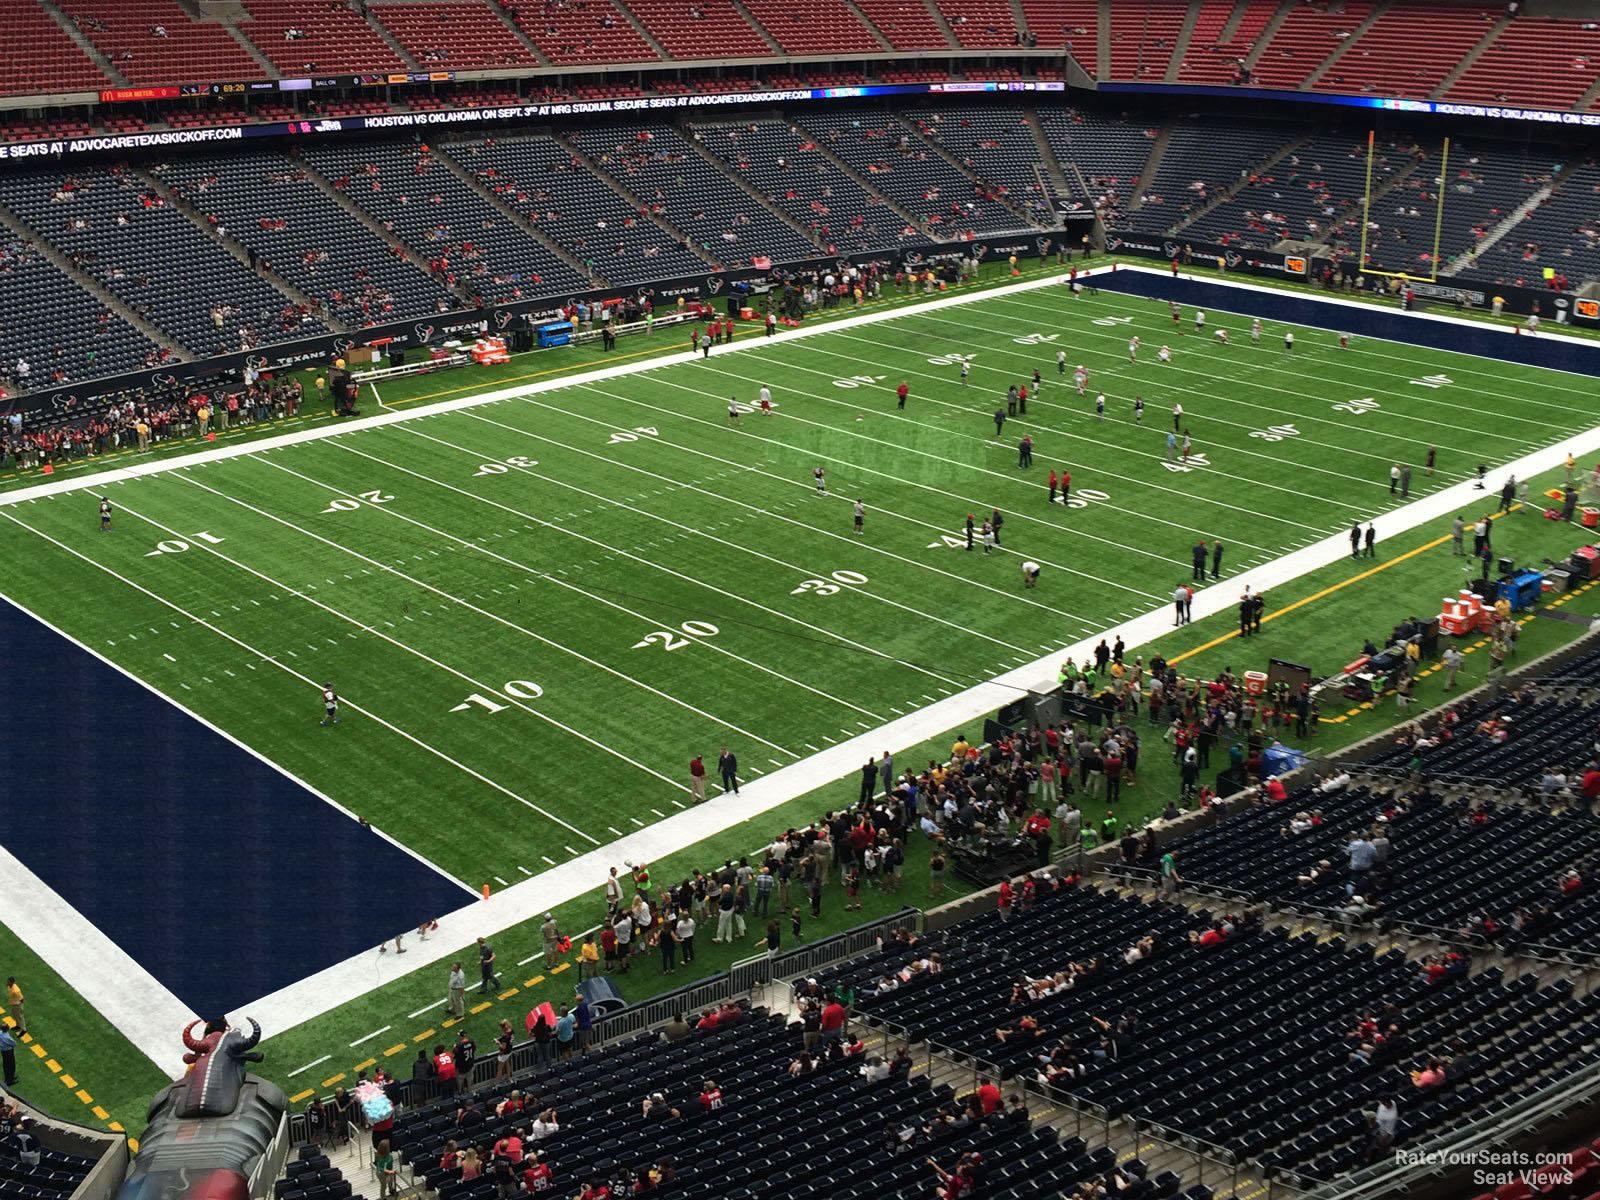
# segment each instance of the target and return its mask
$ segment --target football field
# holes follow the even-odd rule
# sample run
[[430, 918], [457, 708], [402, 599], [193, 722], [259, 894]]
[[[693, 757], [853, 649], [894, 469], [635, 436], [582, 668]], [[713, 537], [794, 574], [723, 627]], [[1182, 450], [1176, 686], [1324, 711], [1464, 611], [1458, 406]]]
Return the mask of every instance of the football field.
[[[1171, 604], [1198, 541], [1221, 545], [1223, 581], [1497, 465], [1600, 424], [1600, 394], [1581, 375], [1358, 336], [1344, 350], [1330, 329], [1266, 324], [1253, 344], [1250, 318], [1212, 309], [1197, 331], [1194, 310], [1108, 290], [1076, 300], [1062, 287], [1040, 285], [852, 319], [787, 336], [630, 364], [557, 386], [516, 386], [439, 411], [405, 411], [470, 387], [452, 374], [385, 384], [382, 399], [404, 418], [243, 445], [104, 485], [0, 500], [5, 596], [392, 839], [464, 905], [485, 883], [499, 891], [689, 809], [688, 759], [703, 753], [713, 777], [720, 746], [737, 753], [741, 781], [753, 781], [1003, 674]], [[964, 523], [1003, 515], [997, 546], [969, 548]], [[133, 773], [163, 770], [160, 746], [123, 752]], [[1027, 411], [995, 425], [1010, 385], [1028, 386]], [[341, 696], [340, 723], [321, 725], [324, 684]], [[230, 799], [225, 779], [208, 799], [225, 831]], [[1050, 471], [1070, 473], [1070, 493], [1049, 502]], [[1394, 464], [1409, 468], [1409, 498], [1390, 489]], [[113, 530], [98, 530], [99, 495], [114, 505]], [[1037, 588], [1023, 588], [1022, 562], [1042, 567]], [[1033, 466], [1018, 466], [1022, 436], [1032, 437]], [[280, 847], [251, 846], [270, 865]]]

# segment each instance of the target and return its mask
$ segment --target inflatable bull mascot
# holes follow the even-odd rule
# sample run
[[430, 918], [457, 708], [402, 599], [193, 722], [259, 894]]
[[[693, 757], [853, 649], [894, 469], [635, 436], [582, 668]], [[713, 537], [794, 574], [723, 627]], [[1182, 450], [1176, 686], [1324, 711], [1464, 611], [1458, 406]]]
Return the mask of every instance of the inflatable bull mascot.
[[269, 1153], [282, 1148], [287, 1101], [277, 1085], [248, 1073], [247, 1064], [263, 1061], [256, 1047], [262, 1034], [258, 1023], [248, 1019], [249, 1033], [218, 1019], [207, 1023], [200, 1038], [194, 1036], [195, 1021], [182, 1032], [190, 1072], [152, 1098], [146, 1131], [117, 1200], [250, 1200], [253, 1180], [261, 1192], [269, 1186], [278, 1164]]

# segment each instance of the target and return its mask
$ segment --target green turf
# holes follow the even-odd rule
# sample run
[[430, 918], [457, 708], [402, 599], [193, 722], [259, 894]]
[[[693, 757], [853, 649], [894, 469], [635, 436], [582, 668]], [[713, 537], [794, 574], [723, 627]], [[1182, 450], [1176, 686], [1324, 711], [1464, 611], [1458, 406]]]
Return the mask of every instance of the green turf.
[[[117, 532], [99, 536], [87, 492], [0, 510], [8, 594], [226, 729], [469, 884], [524, 877], [684, 806], [689, 754], [733, 743], [750, 775], [764, 773], [1151, 608], [1165, 607], [1197, 537], [1223, 539], [1229, 576], [1401, 502], [1387, 493], [1390, 462], [1414, 463], [1413, 496], [1597, 422], [1600, 398], [1578, 377], [1363, 339], [1341, 352], [1325, 331], [1302, 330], [1292, 357], [1273, 324], [1257, 348], [1231, 317], [1232, 347], [1175, 332], [1164, 305], [1110, 294], [1075, 301], [1052, 288], [683, 364], [116, 484]], [[1364, 633], [1383, 633], [1401, 608], [1425, 611], [1456, 584], [1446, 546], [1271, 622], [1251, 649], [1334, 670]], [[303, 1088], [286, 1073], [338, 1047], [327, 1077], [357, 1065], [348, 1042], [388, 1023], [409, 1040], [429, 1027], [404, 1015], [440, 998], [437, 967], [268, 1040], [268, 1073]], [[854, 797], [849, 782], [800, 799], [656, 866], [665, 879], [755, 848], [780, 829]], [[1578, 540], [1572, 532], [1520, 514], [1496, 545], [1556, 558]], [[1153, 733], [1127, 811], [1149, 816], [1176, 787]], [[997, 505], [1007, 514], [1003, 548], [990, 557], [961, 547], [961, 519]], [[991, 413], [1037, 367], [1046, 387], [996, 441]], [[1370, 566], [1339, 562], [1273, 595], [1274, 611]], [[1197, 454], [1188, 464], [1164, 462], [1171, 404], [1182, 402]], [[1342, 745], [1382, 717], [1329, 712], [1318, 745]], [[922, 897], [926, 857], [915, 847], [903, 898], [872, 898], [864, 917]], [[481, 1044], [492, 1019], [571, 986], [552, 978], [482, 1013]], [[1226, 632], [1227, 613], [1160, 642], [1171, 656]], [[331, 678], [348, 704], [340, 728], [320, 730], [317, 686]], [[1075, 507], [1047, 505], [1043, 477], [1052, 466], [1072, 471]], [[437, 398], [444, 376], [386, 386], [388, 404]], [[773, 388], [777, 413], [726, 418], [728, 396], [750, 403], [763, 382]], [[1054, 370], [1057, 345], [1091, 371], [1088, 399]], [[1571, 637], [1579, 627], [1539, 621], [1525, 628], [1525, 649]], [[502, 935], [502, 959], [530, 954], [538, 938], [523, 928]], [[1197, 653], [1194, 666], [1242, 665], [1236, 643]], [[1024, 555], [1046, 566], [1040, 589], [1023, 593], [1017, 569]], [[665, 985], [652, 962], [628, 982], [630, 999]], [[594, 923], [593, 897], [558, 913], [567, 929]], [[470, 384], [476, 391], [527, 373], [521, 361]], [[1016, 438], [1032, 433], [1036, 466], [1017, 469]], [[850, 502], [868, 504], [865, 537], [851, 535]], [[891, 389], [903, 377], [912, 387], [908, 409], [896, 412]], [[973, 355], [970, 383], [961, 385], [953, 354]], [[948, 748], [939, 749], [891, 747], [907, 763]], [[583, 789], [549, 786], [553, 762]], [[830, 495], [816, 496], [811, 471], [826, 466]], [[1105, 390], [1109, 415], [1096, 421], [1091, 396]], [[1437, 447], [1437, 475], [1419, 469], [1428, 446]], [[1138, 365], [1126, 361], [1131, 335], [1144, 339]], [[824, 927], [846, 924], [831, 895]], [[1155, 363], [1161, 341], [1174, 345], [1174, 364]]]
[[[163, 1073], [105, 1022], [104, 1018], [74, 991], [30, 948], [19, 932], [0, 923], [0, 979], [15, 976], [25, 995], [30, 1041], [17, 1047], [18, 1080], [14, 1092], [30, 1103], [67, 1120], [103, 1128], [118, 1123], [136, 1137], [142, 1132], [149, 1098], [166, 1082]], [[103, 1120], [93, 1111], [97, 1106], [108, 1115]], [[41, 1057], [33, 1051], [36, 1045], [46, 1053]]]

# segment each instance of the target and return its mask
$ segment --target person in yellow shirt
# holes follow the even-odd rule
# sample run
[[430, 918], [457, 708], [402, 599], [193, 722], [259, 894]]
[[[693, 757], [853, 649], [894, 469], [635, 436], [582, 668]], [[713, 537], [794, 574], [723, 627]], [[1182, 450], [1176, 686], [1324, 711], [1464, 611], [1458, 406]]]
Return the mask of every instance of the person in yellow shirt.
[[206, 436], [208, 432], [210, 417], [210, 410], [207, 405], [201, 404], [196, 412], [199, 428], [199, 433], [202, 438]]
[[952, 747], [951, 754], [951, 760], [957, 762], [964, 760], [970, 748], [969, 743], [965, 740], [964, 735], [959, 735]]
[[8, 1009], [11, 1017], [15, 1024], [14, 1033], [19, 1036], [27, 1033], [24, 1011], [24, 994], [15, 977], [8, 977], [6, 984], [6, 997]]
[[586, 937], [580, 948], [579, 980], [594, 978], [600, 974], [600, 961], [598, 948], [593, 934]]
[[149, 426], [142, 420], [135, 422], [135, 430], [137, 435], [138, 447], [139, 451], [145, 451], [149, 449], [149, 443], [150, 433]]

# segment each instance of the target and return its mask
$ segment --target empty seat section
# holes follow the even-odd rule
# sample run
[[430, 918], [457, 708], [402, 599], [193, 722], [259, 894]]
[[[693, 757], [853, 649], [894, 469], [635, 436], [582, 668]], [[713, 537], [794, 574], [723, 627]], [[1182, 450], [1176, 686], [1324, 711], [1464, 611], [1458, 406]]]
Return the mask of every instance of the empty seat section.
[[226, 226], [235, 239], [256, 251], [272, 270], [315, 299], [322, 300], [339, 320], [356, 327], [464, 306], [436, 282], [350, 217], [348, 213], [311, 182], [302, 164], [281, 154], [262, 151], [233, 153], [201, 161], [182, 161], [157, 171], [202, 213]]
[[1272, 5], [1255, 3], [1245, 5], [1242, 13], [1238, 12], [1234, 0], [1205, 0], [1178, 73], [1179, 82], [1234, 84], [1245, 82], [1245, 62], [1277, 10]]
[[1504, 6], [1452, 6], [1421, 4], [1413, 0], [1395, 4], [1383, 12], [1375, 22], [1314, 86], [1315, 90], [1351, 94], [1371, 94], [1422, 99], [1430, 96], [1504, 12]]
[[250, 0], [244, 5], [252, 19], [239, 23], [239, 28], [282, 73], [291, 77], [312, 74], [406, 71], [407, 67], [367, 21], [346, 5], [321, 0]]
[[1186, 17], [1187, 5], [1169, 0], [1136, 0], [1136, 2], [1110, 6], [1110, 65], [1105, 78], [1121, 81], [1161, 81], [1165, 75]]
[[618, 283], [683, 276], [707, 270], [706, 262], [680, 245], [675, 237], [595, 177], [591, 170], [564, 145], [547, 136], [533, 135], [449, 144], [445, 151], [469, 170], [503, 202], [607, 280]]
[[[37, 389], [155, 365], [156, 345], [46, 260], [32, 245], [8, 233], [0, 236], [0, 372], [13, 391]], [[17, 366], [19, 358], [28, 365], [24, 375]]]
[[1524, 14], [1517, 17], [1447, 91], [1446, 98], [1453, 101], [1520, 104], [1528, 106], [1561, 109], [1571, 109], [1595, 81], [1596, 63], [1600, 61], [1600, 26], [1591, 20], [1565, 19]]
[[882, 113], [870, 110], [831, 110], [826, 114], [803, 114], [800, 126], [904, 209], [929, 224], [937, 236], [949, 238], [1026, 227], [1025, 219], [983, 194], [987, 190], [948, 164], [935, 152], [920, 145], [910, 129]]
[[601, 168], [690, 237], [707, 254], [725, 267], [747, 266], [756, 257], [785, 261], [816, 257], [819, 247], [768, 212], [761, 204], [733, 184], [719, 169], [704, 159], [671, 125], [657, 123], [575, 133], [574, 140]]
[[1372, 0], [1345, 0], [1340, 4], [1323, 7], [1301, 4], [1293, 8], [1261, 54], [1252, 71], [1252, 83], [1263, 88], [1297, 89], [1343, 42], [1353, 35], [1375, 6]]
[[962, 48], [975, 49], [1015, 47], [1019, 44], [1018, 31], [1010, 5], [996, 0], [935, 0], [936, 5]]
[[581, 5], [562, 0], [545, 0], [541, 3], [521, 3], [510, 10], [514, 21], [545, 57], [558, 64], [601, 64], [659, 60], [660, 56], [611, 0], [586, 0]]
[[370, 4], [367, 10], [415, 60], [428, 69], [478, 69], [509, 66], [537, 66], [537, 62], [488, 0], [447, 0], [443, 2]]
[[1290, 127], [1236, 121], [1225, 124], [1179, 124], [1170, 131], [1167, 146], [1152, 177], [1142, 182], [1143, 202], [1137, 210], [1128, 214], [1122, 223], [1124, 227], [1147, 232], [1165, 232], [1204, 207], [1283, 148], [1295, 136]]
[[98, 66], [48, 13], [31, 0], [18, 0], [0, 7], [0, 40], [6, 46], [16, 48], [26, 47], [26, 52], [15, 49], [0, 58], [0, 92], [7, 94], [96, 90], [109, 86], [110, 81]]
[[746, 0], [746, 6], [787, 54], [870, 53], [883, 49], [877, 39], [840, 0]]
[[65, 0], [61, 7], [93, 45], [133, 84], [158, 84], [262, 79], [266, 72], [222, 24], [196, 21], [174, 0]]
[[585, 278], [505, 214], [494, 207], [425, 148], [415, 143], [377, 142], [367, 144], [331, 143], [304, 146], [304, 159], [395, 236], [416, 251], [432, 270], [491, 303], [562, 294], [589, 286]]
[[745, 57], [771, 57], [774, 51], [729, 0], [630, 0], [629, 8], [654, 38], [676, 59], [711, 59]]
[[195, 354], [206, 355], [244, 350], [259, 345], [327, 332], [325, 326], [241, 263], [214, 234], [205, 231], [137, 174], [120, 169], [94, 168], [71, 173], [35, 171], [0, 178], [0, 200], [112, 293]]
[[858, 0], [858, 7], [898, 51], [912, 51], [926, 49], [948, 50], [952, 43], [935, 20], [922, 0]]
[[942, 106], [905, 114], [905, 119], [986, 181], [997, 186], [1012, 206], [1022, 210], [1040, 224], [1054, 223], [1052, 205], [1040, 186], [1042, 156], [1037, 142], [1018, 108]]
[[818, 149], [814, 138], [798, 133], [782, 120], [768, 120], [696, 126], [701, 142], [768, 201], [810, 232], [825, 250], [847, 252], [924, 244], [929, 240], [897, 214], [880, 195], [868, 191]]

